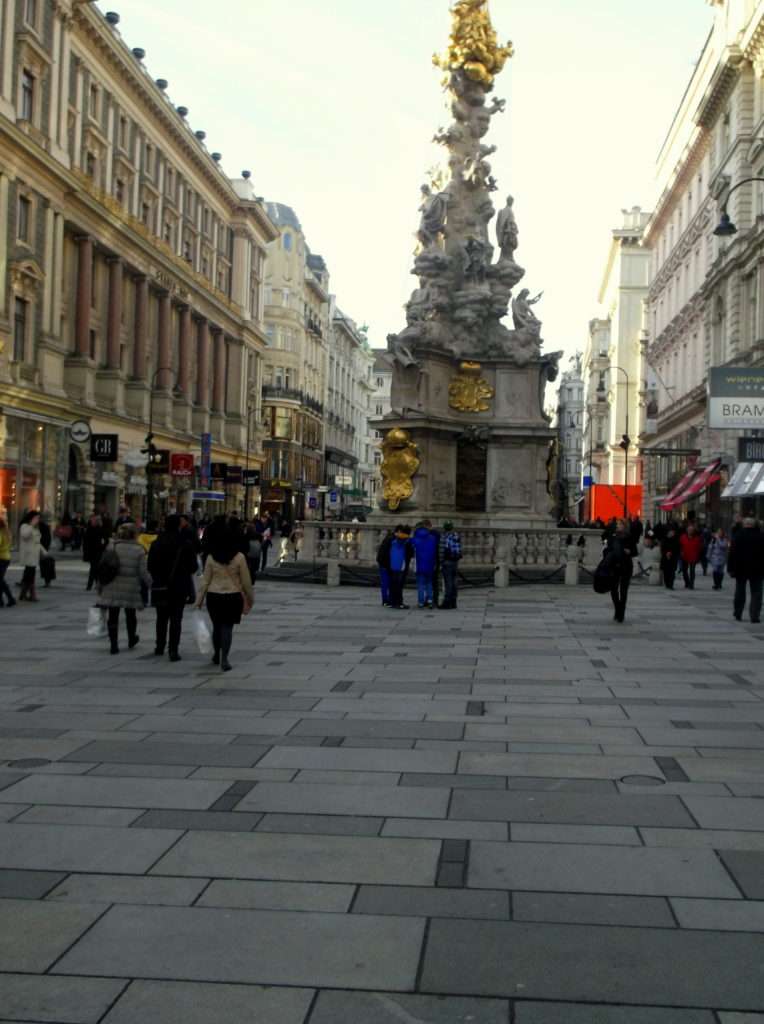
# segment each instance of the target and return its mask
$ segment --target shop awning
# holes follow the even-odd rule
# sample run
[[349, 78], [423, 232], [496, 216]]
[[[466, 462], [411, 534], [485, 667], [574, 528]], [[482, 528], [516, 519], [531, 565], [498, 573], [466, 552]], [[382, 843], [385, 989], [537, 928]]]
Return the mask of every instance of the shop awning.
[[738, 465], [721, 498], [739, 498], [760, 495], [764, 495], [764, 463], [753, 463], [745, 462]]
[[671, 503], [687, 488], [698, 473], [698, 469], [694, 468], [686, 473], [667, 495], [658, 502], [660, 509], [675, 507]]
[[[721, 478], [718, 472], [721, 460], [717, 458], [703, 468], [695, 470], [690, 474], [686, 474], [684, 485], [673, 490], [661, 504], [660, 508], [667, 511], [675, 509], [689, 500], [697, 496]], [[691, 477], [687, 481], [687, 476]]]

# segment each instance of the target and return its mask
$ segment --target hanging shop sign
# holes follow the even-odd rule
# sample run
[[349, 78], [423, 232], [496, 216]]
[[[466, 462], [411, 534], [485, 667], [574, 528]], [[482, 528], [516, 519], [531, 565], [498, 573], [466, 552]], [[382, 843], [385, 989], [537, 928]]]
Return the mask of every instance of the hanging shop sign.
[[738, 462], [764, 462], [764, 438], [742, 437], [738, 439]]
[[91, 429], [88, 423], [83, 420], [77, 420], [70, 425], [69, 434], [71, 441], [78, 443], [86, 443], [91, 437]]
[[192, 478], [194, 474], [194, 457], [193, 453], [177, 452], [172, 452], [170, 456], [170, 475], [175, 478], [188, 479]]
[[211, 462], [210, 475], [213, 480], [226, 480], [228, 467], [226, 463]]
[[224, 502], [226, 497], [224, 492], [204, 490], [191, 491], [191, 501], [209, 501]]
[[129, 448], [125, 453], [123, 460], [126, 466], [132, 469], [146, 468], [148, 460], [148, 454], [139, 448]]
[[208, 487], [211, 479], [211, 433], [202, 433], [201, 438], [200, 482], [202, 487]]
[[745, 367], [737, 368], [710, 368], [708, 382], [708, 415], [709, 427], [713, 429], [742, 428], [764, 429], [764, 367], [750, 368]]
[[230, 484], [241, 484], [243, 481], [243, 471], [242, 467], [228, 465], [226, 468], [226, 482]]
[[261, 471], [258, 469], [245, 469], [243, 472], [243, 482], [245, 486], [259, 486], [261, 482]]
[[118, 458], [119, 438], [117, 434], [92, 434], [90, 437], [90, 462], [115, 462]]

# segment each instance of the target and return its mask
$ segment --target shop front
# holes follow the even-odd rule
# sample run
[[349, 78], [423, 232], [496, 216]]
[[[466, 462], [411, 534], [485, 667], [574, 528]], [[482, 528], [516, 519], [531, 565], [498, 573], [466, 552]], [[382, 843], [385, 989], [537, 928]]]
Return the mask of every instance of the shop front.
[[26, 511], [37, 509], [47, 514], [53, 524], [60, 519], [66, 506], [70, 443], [67, 423], [6, 407], [0, 407], [0, 511], [7, 516], [12, 535], [16, 538], [21, 519]]

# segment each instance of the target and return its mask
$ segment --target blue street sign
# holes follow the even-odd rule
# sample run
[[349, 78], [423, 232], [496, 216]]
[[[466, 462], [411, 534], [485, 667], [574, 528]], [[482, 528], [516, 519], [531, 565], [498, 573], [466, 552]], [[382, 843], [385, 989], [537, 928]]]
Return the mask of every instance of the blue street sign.
[[584, 475], [583, 480], [583, 486], [584, 488], [593, 486], [593, 477]]
[[329, 499], [331, 503], [336, 503], [338, 499], [338, 492], [336, 491], [331, 491], [329, 495]]

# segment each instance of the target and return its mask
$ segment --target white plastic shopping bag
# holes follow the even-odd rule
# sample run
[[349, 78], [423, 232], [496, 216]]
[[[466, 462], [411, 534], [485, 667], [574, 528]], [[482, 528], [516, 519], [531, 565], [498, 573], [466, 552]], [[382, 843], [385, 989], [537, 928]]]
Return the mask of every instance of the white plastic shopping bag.
[[88, 619], [86, 631], [87, 635], [92, 638], [101, 638], [107, 635], [106, 617], [105, 610], [95, 606], [91, 606], [88, 612]]
[[208, 655], [212, 653], [213, 649], [212, 637], [209, 625], [205, 615], [202, 611], [198, 610], [193, 613], [193, 628], [195, 640], [200, 653], [204, 655]]

